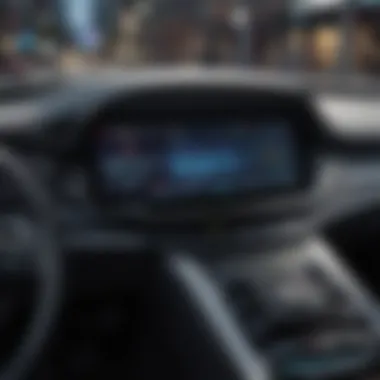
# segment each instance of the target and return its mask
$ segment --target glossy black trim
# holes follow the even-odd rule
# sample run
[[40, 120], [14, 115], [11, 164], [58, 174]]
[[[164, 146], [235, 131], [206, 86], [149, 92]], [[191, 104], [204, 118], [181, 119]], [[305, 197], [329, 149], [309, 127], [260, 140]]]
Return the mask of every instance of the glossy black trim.
[[[285, 203], [295, 197], [305, 198], [313, 186], [317, 169], [314, 159], [318, 143], [321, 139], [322, 132], [309, 109], [306, 96], [292, 92], [272, 92], [267, 90], [249, 89], [236, 86], [221, 89], [206, 85], [199, 87], [148, 89], [132, 94], [122, 94], [117, 97], [112, 97], [95, 112], [87, 122], [81, 134], [76, 156], [85, 164], [90, 174], [90, 180], [94, 198], [104, 210], [124, 209], [132, 204], [135, 211], [131, 211], [129, 216], [136, 220], [146, 221], [149, 215], [165, 215], [170, 219], [193, 219], [194, 210], [198, 209], [200, 218], [232, 206], [236, 209], [252, 209], [253, 205], [281, 200]], [[291, 125], [298, 145], [299, 179], [297, 187], [253, 192], [225, 197], [196, 197], [192, 199], [153, 202], [147, 199], [140, 200], [133, 198], [120, 200], [109, 196], [101, 185], [102, 181], [95, 164], [95, 136], [108, 125], [123, 124], [127, 125], [162, 124], [175, 120], [221, 120], [225, 123], [227, 119], [237, 120], [232, 116], [237, 114], [239, 119], [252, 120], [253, 124], [258, 120], [285, 120]], [[129, 217], [127, 212], [124, 219]]]

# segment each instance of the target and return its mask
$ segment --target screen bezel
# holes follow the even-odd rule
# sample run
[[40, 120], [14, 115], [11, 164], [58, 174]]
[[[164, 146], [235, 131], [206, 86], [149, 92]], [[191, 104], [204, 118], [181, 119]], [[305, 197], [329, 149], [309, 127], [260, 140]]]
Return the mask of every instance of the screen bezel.
[[[318, 139], [323, 138], [323, 130], [308, 105], [307, 98], [295, 93], [277, 93], [262, 91], [228, 89], [225, 92], [211, 88], [198, 90], [177, 88], [172, 91], [144, 91], [129, 97], [118, 95], [92, 115], [80, 132], [81, 138], [75, 154], [87, 168], [92, 196], [97, 205], [113, 219], [119, 219], [144, 222], [156, 219], [162, 222], [167, 219], [173, 220], [204, 219], [211, 213], [222, 210], [233, 213], [240, 212], [251, 215], [256, 213], [256, 208], [261, 212], [271, 206], [287, 209], [298, 209], [298, 204], [306, 206], [313, 200], [311, 195], [317, 170], [315, 156]], [[96, 135], [109, 125], [149, 125], [170, 124], [174, 122], [209, 121], [213, 123], [221, 119], [227, 125], [229, 120], [236, 123], [236, 114], [247, 123], [258, 124], [258, 120], [283, 119], [291, 126], [297, 147], [299, 180], [295, 187], [249, 191], [233, 195], [207, 196], [182, 199], [174, 199], [160, 200], [128, 198], [127, 196], [117, 197], [110, 195], [102, 185], [101, 177], [96, 164]]]

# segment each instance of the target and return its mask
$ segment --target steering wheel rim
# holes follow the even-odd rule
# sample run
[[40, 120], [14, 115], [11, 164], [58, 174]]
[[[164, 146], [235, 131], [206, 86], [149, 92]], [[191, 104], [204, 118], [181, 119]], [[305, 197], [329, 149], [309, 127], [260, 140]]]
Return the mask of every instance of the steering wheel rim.
[[31, 210], [35, 222], [36, 244], [32, 252], [33, 256], [36, 275], [38, 282], [36, 299], [32, 309], [32, 313], [21, 339], [9, 360], [0, 368], [0, 380], [21, 380], [23, 376], [33, 369], [37, 357], [41, 354], [56, 320], [62, 296], [62, 277], [63, 269], [60, 252], [57, 243], [53, 211], [48, 195], [43, 186], [36, 178], [27, 166], [6, 148], [0, 146], [0, 169], [13, 184]]

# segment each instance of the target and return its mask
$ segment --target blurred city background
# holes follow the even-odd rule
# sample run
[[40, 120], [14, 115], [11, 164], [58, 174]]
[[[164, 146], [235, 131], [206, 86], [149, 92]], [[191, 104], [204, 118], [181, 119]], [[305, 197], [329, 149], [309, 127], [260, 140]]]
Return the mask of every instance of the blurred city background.
[[183, 64], [236, 65], [317, 72], [334, 70], [365, 74], [377, 74], [380, 70], [380, 0], [142, 0], [0, 0], [0, 78], [15, 76], [22, 77], [35, 70], [60, 72], [77, 71], [103, 65], [130, 67], [157, 64]]

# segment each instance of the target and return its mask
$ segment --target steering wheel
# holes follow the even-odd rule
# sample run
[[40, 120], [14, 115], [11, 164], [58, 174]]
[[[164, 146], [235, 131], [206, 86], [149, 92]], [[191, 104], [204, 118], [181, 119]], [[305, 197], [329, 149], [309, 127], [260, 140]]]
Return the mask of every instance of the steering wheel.
[[53, 210], [50, 204], [48, 195], [41, 184], [26, 165], [7, 149], [0, 147], [0, 173], [19, 196], [21, 201], [25, 205], [33, 220], [33, 228], [35, 244], [30, 248], [37, 279], [37, 292], [28, 324], [15, 349], [0, 370], [0, 380], [20, 380], [32, 370], [38, 356], [41, 355], [57, 316], [61, 301], [62, 283], [62, 266], [55, 232]]

